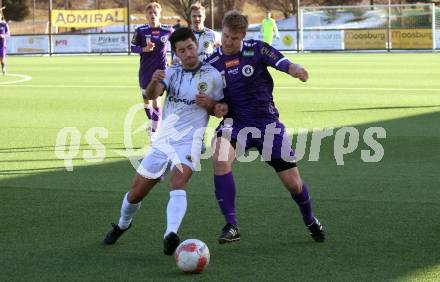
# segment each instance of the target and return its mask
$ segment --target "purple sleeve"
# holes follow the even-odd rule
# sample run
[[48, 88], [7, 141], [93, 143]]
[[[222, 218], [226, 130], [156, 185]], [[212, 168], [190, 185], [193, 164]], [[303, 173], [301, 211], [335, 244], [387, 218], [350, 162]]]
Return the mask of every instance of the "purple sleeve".
[[280, 52], [278, 50], [264, 42], [261, 41], [259, 45], [259, 53], [263, 62], [267, 65], [271, 66], [276, 69], [283, 72], [288, 73], [289, 68], [292, 63]]
[[136, 53], [141, 53], [142, 51], [141, 43], [140, 40], [140, 36], [138, 31], [135, 31], [135, 32], [132, 39], [131, 44], [131, 52]]

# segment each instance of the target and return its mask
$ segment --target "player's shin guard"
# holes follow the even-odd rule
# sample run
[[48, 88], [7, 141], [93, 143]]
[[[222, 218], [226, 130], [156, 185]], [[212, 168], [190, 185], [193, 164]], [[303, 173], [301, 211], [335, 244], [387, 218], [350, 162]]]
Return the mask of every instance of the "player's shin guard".
[[215, 193], [217, 201], [221, 211], [224, 216], [227, 223], [234, 225], [238, 224], [237, 223], [235, 208], [235, 199], [236, 189], [234, 180], [232, 172], [230, 172], [224, 175], [214, 175]]
[[127, 196], [128, 198], [128, 193], [126, 193], [123, 200], [121, 208], [121, 214], [118, 225], [121, 229], [127, 229], [129, 226], [135, 214], [140, 207], [141, 205], [141, 202], [133, 204], [129, 202], [128, 201]]
[[176, 190], [170, 191], [170, 198], [168, 203], [166, 213], [167, 211], [167, 228], [165, 233], [164, 238], [170, 233], [172, 232], [177, 234], [177, 232], [184, 217], [187, 209], [187, 204], [186, 191], [180, 189]]
[[308, 190], [307, 184], [303, 181], [302, 192], [299, 194], [295, 195], [291, 193], [291, 195], [293, 199], [297, 204], [299, 208], [303, 218], [305, 225], [309, 225], [313, 223], [314, 219], [314, 215], [312, 209], [311, 201]]

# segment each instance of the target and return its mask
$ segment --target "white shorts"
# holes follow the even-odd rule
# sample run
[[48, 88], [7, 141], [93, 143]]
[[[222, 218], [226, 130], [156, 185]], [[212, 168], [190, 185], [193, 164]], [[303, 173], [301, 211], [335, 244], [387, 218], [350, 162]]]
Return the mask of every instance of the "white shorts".
[[177, 145], [170, 147], [170, 149], [165, 152], [153, 147], [150, 150], [145, 156], [138, 168], [137, 173], [148, 179], [158, 179], [162, 178], [167, 171], [167, 169], [172, 170], [176, 165], [178, 169], [180, 164], [183, 164], [187, 166], [194, 172], [199, 164], [201, 152], [201, 147], [190, 144], [183, 144], [181, 145]]

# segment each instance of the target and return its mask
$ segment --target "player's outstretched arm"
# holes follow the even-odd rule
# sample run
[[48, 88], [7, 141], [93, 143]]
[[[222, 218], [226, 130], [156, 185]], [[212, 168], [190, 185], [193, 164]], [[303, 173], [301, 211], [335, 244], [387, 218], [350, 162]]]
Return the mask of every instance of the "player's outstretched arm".
[[164, 80], [165, 76], [165, 71], [163, 70], [156, 70], [153, 74], [151, 81], [148, 85], [146, 89], [146, 93], [147, 99], [152, 100], [156, 99], [157, 98], [162, 95], [165, 89], [165, 85], [161, 82]]
[[308, 80], [309, 76], [307, 70], [304, 69], [301, 65], [292, 63], [289, 67], [288, 72], [292, 77], [297, 78], [303, 82], [305, 82]]

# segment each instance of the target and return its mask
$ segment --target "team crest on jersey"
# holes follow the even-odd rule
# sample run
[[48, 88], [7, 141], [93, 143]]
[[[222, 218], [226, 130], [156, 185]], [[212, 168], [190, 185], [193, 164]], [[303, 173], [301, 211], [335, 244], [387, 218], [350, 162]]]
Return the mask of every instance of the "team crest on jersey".
[[192, 162], [192, 156], [191, 155], [187, 155], [186, 158], [189, 162]]
[[210, 47], [210, 42], [209, 41], [205, 41], [203, 44], [203, 47], [206, 49]]
[[247, 77], [248, 77], [252, 76], [254, 72], [254, 68], [250, 65], [245, 65], [242, 69], [242, 74]]
[[206, 82], [200, 82], [197, 87], [197, 88], [200, 93], [204, 93], [208, 90], [208, 86]]
[[162, 36], [160, 39], [162, 43], [166, 43], [167, 39], [167, 36]]

